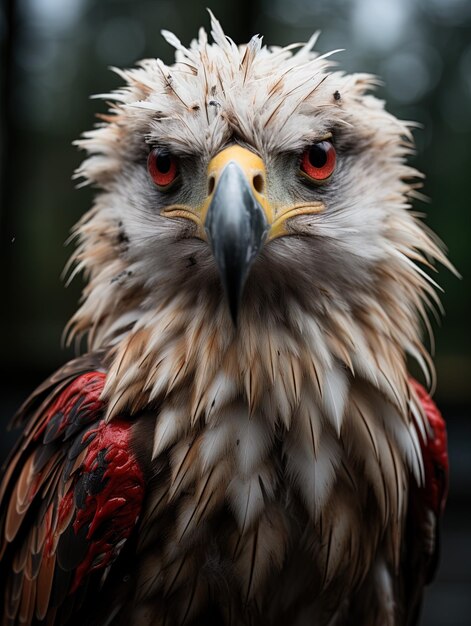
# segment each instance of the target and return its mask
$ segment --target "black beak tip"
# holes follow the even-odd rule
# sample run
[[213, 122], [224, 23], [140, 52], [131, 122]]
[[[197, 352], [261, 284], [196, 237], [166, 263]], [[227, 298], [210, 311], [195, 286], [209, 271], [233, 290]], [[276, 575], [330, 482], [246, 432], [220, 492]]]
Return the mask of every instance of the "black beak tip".
[[235, 329], [239, 328], [238, 327], [239, 302], [233, 298], [229, 298], [229, 308], [232, 321], [234, 328]]
[[234, 328], [238, 327], [239, 316], [240, 308], [245, 281], [245, 277], [244, 273], [241, 273], [239, 267], [228, 268], [226, 264], [227, 271], [223, 274], [223, 286], [230, 314]]

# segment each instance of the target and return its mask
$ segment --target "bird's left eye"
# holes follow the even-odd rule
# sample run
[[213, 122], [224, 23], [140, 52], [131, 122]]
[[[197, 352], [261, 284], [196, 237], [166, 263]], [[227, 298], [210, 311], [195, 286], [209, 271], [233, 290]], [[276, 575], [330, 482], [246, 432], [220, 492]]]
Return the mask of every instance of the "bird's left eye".
[[332, 143], [327, 140], [312, 144], [303, 152], [301, 163], [301, 170], [308, 178], [318, 182], [326, 181], [332, 174], [335, 168], [336, 162], [336, 152]]
[[148, 154], [147, 165], [148, 171], [153, 181], [158, 187], [165, 188], [169, 186], [176, 178], [178, 173], [178, 166], [177, 159], [167, 150], [160, 148], [155, 148]]

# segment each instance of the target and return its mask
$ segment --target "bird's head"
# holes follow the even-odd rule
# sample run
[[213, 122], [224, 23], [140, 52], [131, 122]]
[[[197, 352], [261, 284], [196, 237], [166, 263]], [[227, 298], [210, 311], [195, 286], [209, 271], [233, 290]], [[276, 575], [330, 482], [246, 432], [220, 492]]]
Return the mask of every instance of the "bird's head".
[[[77, 174], [101, 189], [93, 208], [78, 225], [79, 246], [75, 258], [78, 269], [85, 269], [89, 276], [83, 303], [71, 324], [76, 333], [89, 333], [91, 348], [126, 343], [126, 349], [115, 348], [120, 360], [134, 353], [136, 362], [157, 361], [170, 352], [175, 363], [188, 362], [192, 346], [201, 359], [212, 345], [218, 361], [238, 340], [241, 377], [251, 366], [266, 371], [266, 379], [273, 379], [273, 353], [287, 362], [310, 360], [326, 372], [334, 361], [372, 381], [383, 377], [396, 387], [405, 376], [406, 352], [422, 361], [427, 358], [420, 340], [421, 320], [426, 320], [425, 306], [435, 299], [435, 290], [422, 268], [438, 260], [446, 262], [436, 240], [427, 232], [409, 207], [421, 176], [405, 162], [413, 146], [409, 126], [385, 111], [382, 101], [366, 93], [376, 82], [370, 75], [333, 72], [327, 56], [312, 52], [315, 37], [306, 45], [267, 49], [257, 35], [246, 46], [236, 47], [212, 17], [212, 44], [203, 29], [187, 49], [168, 31], [163, 35], [176, 49], [176, 63], [167, 67], [160, 59], [145, 59], [134, 69], [118, 72], [127, 85], [105, 98], [113, 101], [101, 124], [78, 143], [89, 155]], [[156, 379], [147, 377], [146, 388], [152, 389]], [[128, 384], [134, 384], [136, 373], [128, 375]]]

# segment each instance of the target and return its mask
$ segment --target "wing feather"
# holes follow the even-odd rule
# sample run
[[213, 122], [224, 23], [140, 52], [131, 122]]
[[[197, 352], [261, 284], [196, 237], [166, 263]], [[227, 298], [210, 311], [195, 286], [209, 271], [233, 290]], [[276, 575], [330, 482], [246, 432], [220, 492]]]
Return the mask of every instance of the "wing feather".
[[[411, 379], [411, 392], [425, 416], [425, 429], [416, 423], [416, 430], [420, 444], [424, 467], [424, 481], [420, 485], [412, 475], [406, 531], [406, 547], [403, 561], [404, 583], [404, 603], [407, 626], [414, 626], [418, 621], [423, 589], [434, 577], [438, 561], [440, 519], [444, 509], [448, 490], [448, 460], [446, 426], [445, 422], [434, 402], [420, 384]], [[414, 423], [422, 419], [422, 416], [413, 417]]]
[[73, 611], [80, 605], [89, 580], [96, 573], [102, 576], [115, 561], [139, 518], [144, 494], [144, 475], [132, 449], [132, 422], [120, 417], [107, 424], [104, 418], [106, 407], [101, 397], [106, 376], [96, 356], [91, 355], [68, 364], [37, 389], [22, 407], [14, 420], [14, 425], [22, 425], [24, 430], [6, 465], [0, 491], [0, 553], [2, 572], [6, 572], [0, 584], [0, 603], [3, 607], [1, 626], [34, 625], [37, 621], [54, 626], [64, 624]]

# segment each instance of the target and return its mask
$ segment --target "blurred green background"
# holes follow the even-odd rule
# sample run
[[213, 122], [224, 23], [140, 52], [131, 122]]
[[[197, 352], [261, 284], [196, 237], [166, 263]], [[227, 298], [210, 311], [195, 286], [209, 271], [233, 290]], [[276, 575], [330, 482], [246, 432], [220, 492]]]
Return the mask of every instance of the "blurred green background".
[[314, 30], [322, 30], [318, 50], [346, 49], [335, 57], [340, 66], [349, 71], [371, 71], [385, 80], [378, 94], [387, 100], [389, 109], [400, 118], [418, 121], [422, 126], [416, 131], [417, 153], [411, 162], [428, 176], [424, 190], [432, 202], [415, 206], [427, 214], [427, 223], [447, 243], [451, 259], [464, 278], [460, 281], [446, 271], [439, 271], [438, 282], [445, 288], [442, 300], [447, 313], [436, 333], [436, 362], [439, 382], [436, 397], [448, 418], [453, 471], [449, 513], [445, 525], [444, 555], [438, 585], [428, 594], [423, 625], [463, 626], [471, 621], [470, 573], [471, 541], [466, 516], [471, 519], [470, 489], [471, 481], [470, 427], [467, 418], [471, 404], [471, 351], [469, 279], [471, 271], [469, 200], [471, 152], [471, 0], [239, 0], [235, 2], [205, 0], [5, 0], [0, 11], [0, 39], [2, 47], [1, 84], [1, 295], [0, 375], [2, 386], [0, 407], [4, 422], [31, 388], [73, 353], [60, 348], [61, 331], [75, 308], [81, 290], [80, 278], [65, 290], [59, 277], [71, 250], [63, 245], [73, 224], [90, 205], [92, 190], [75, 190], [70, 177], [82, 158], [70, 143], [94, 123], [94, 113], [105, 109], [104, 103], [88, 99], [90, 94], [108, 92], [119, 85], [119, 79], [107, 69], [110, 65], [129, 66], [143, 56], [159, 56], [171, 63], [172, 51], [159, 35], [162, 28], [174, 31], [185, 44], [209, 21], [204, 7], [210, 6], [232, 38], [241, 43], [255, 33], [263, 33], [266, 44], [283, 44], [306, 40]]

